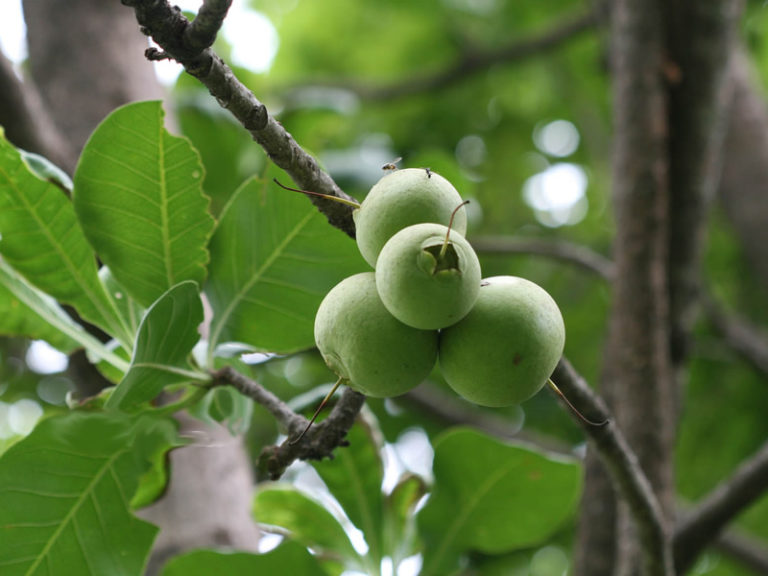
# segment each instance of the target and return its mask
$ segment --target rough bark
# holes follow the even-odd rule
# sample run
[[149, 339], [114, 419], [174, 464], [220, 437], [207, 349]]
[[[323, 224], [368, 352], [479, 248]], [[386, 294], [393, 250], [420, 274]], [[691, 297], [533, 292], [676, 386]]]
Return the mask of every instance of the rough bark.
[[[654, 490], [668, 522], [674, 506], [674, 487], [672, 465], [674, 439], [673, 382], [668, 344], [669, 299], [668, 294], [669, 183], [667, 97], [663, 73], [665, 66], [665, 16], [662, 3], [639, 0], [619, 0], [613, 7], [611, 32], [614, 114], [613, 198], [617, 232], [614, 246], [616, 273], [614, 300], [609, 329], [612, 353], [605, 361], [613, 364], [608, 371], [611, 377], [605, 384], [614, 399], [616, 417]], [[643, 562], [636, 529], [625, 505], [618, 508], [618, 540], [615, 574], [632, 575]], [[667, 553], [663, 562], [651, 565], [646, 557], [645, 574], [672, 575], [671, 554]]]

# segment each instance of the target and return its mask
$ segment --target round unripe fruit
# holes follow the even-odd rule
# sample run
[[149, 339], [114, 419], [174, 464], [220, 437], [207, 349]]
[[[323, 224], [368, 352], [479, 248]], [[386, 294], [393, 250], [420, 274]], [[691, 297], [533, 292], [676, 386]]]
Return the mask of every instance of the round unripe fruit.
[[455, 231], [450, 231], [449, 243], [444, 242], [450, 230], [441, 224], [423, 223], [407, 227], [399, 231], [386, 243], [378, 258], [375, 274], [377, 290], [385, 306], [398, 320], [412, 327], [423, 329], [440, 329], [456, 323], [468, 313], [475, 303], [480, 287], [481, 273], [478, 258], [467, 240]]
[[483, 280], [475, 306], [460, 322], [440, 332], [439, 356], [442, 373], [448, 384], [460, 395], [472, 402], [483, 406], [500, 407], [519, 403], [531, 397], [544, 386], [562, 355], [565, 339], [565, 329], [561, 313], [556, 303], [546, 291], [531, 281], [511, 276], [500, 276]]
[[437, 356], [437, 332], [420, 330], [407, 326], [396, 319], [386, 310], [377, 293], [373, 271], [349, 276], [335, 286], [322, 301], [316, 314], [314, 330], [316, 344], [328, 366], [352, 388], [366, 395], [374, 397], [387, 397], [400, 395], [414, 387], [427, 377], [435, 364]]
[[[432, 222], [448, 225], [453, 211], [462, 201], [458, 192], [445, 178], [431, 171], [419, 168], [396, 170], [385, 176], [373, 186], [359, 208], [352, 213], [356, 226], [356, 240], [360, 251], [364, 258], [371, 266], [375, 267], [379, 253], [385, 244], [396, 232], [410, 225], [426, 222]], [[466, 214], [461, 210], [454, 219], [453, 228], [462, 235], [466, 233]]]

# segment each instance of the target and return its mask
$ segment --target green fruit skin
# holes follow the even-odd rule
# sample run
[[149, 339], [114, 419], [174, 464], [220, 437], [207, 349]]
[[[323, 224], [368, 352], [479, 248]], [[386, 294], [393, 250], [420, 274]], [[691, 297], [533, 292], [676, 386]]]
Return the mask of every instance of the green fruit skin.
[[398, 320], [412, 327], [423, 329], [441, 329], [456, 323], [468, 313], [475, 303], [480, 289], [481, 271], [478, 259], [470, 244], [464, 237], [452, 230], [450, 234], [450, 248], [457, 257], [456, 268], [434, 271], [437, 261], [431, 253], [424, 250], [428, 246], [437, 248], [442, 247], [449, 229], [441, 224], [423, 223], [407, 227], [395, 234], [385, 245], [378, 258], [375, 274], [377, 289], [384, 305]]
[[475, 404], [492, 407], [502, 407], [520, 403], [537, 393], [546, 383], [561, 357], [565, 341], [565, 328], [561, 313], [556, 303], [546, 291], [531, 281], [511, 276], [500, 276], [483, 280], [475, 306], [461, 321], [440, 332], [439, 361], [444, 378], [454, 391]]
[[436, 363], [437, 353], [437, 332], [420, 330], [402, 324], [389, 313], [382, 303], [376, 290], [374, 272], [365, 272], [348, 277], [335, 286], [322, 301], [316, 315], [314, 330], [316, 344], [328, 366], [353, 389], [370, 397], [388, 397], [400, 395], [414, 387], [427, 377]]
[[[375, 268], [378, 256], [385, 243], [398, 231], [410, 225], [425, 222], [432, 222], [448, 225], [453, 212], [462, 202], [460, 195], [450, 182], [438, 174], [419, 168], [396, 170], [385, 176], [373, 186], [359, 208], [352, 213], [356, 226], [356, 240], [360, 251], [364, 258], [371, 266]], [[466, 233], [466, 212], [460, 209], [456, 214], [452, 228], [462, 235]]]

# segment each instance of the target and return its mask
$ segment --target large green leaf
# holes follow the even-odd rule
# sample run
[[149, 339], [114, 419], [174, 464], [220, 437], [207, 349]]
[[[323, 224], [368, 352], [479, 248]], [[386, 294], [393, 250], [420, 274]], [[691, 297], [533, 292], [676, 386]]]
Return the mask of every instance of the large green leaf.
[[83, 150], [74, 179], [74, 206], [86, 236], [115, 277], [140, 304], [148, 306], [173, 285], [190, 279], [201, 285], [205, 277], [208, 258], [206, 247], [214, 222], [208, 211], [209, 200], [202, 192], [203, 169], [199, 156], [186, 139], [172, 135], [163, 128], [163, 110], [159, 100], [129, 104], [115, 110], [98, 126]]
[[141, 573], [158, 528], [133, 516], [129, 504], [141, 476], [158, 453], [168, 449], [177, 435], [172, 421], [147, 417], [133, 418], [122, 415], [73, 412], [44, 420], [27, 437], [10, 448], [0, 458], [0, 571], [5, 576], [114, 574], [137, 575]]
[[251, 179], [238, 190], [224, 211], [211, 241], [211, 259], [209, 280], [206, 288], [214, 313], [211, 329], [211, 349], [220, 342], [238, 341], [266, 351], [286, 353], [311, 347], [314, 343], [313, 330], [314, 316], [321, 300], [333, 286], [345, 277], [365, 269], [365, 265], [353, 241], [327, 223], [326, 219], [302, 195], [279, 189], [267, 174], [262, 180]]
[[434, 475], [434, 489], [428, 502], [418, 516], [418, 526], [425, 542], [423, 575], [450, 573], [461, 553], [473, 550], [489, 553], [500, 553], [540, 543], [558, 529], [573, 512], [580, 494], [582, 481], [581, 468], [577, 462], [560, 458], [556, 459], [522, 446], [506, 444], [474, 430], [459, 428], [447, 432], [435, 442]]
[[204, 381], [206, 374], [190, 370], [189, 356], [199, 337], [198, 328], [203, 320], [203, 310], [196, 283], [187, 280], [175, 286], [159, 298], [148, 310], [140, 326], [130, 368], [109, 398], [105, 407], [126, 410], [133, 410], [143, 403], [154, 399], [166, 386], [191, 381]]
[[347, 435], [349, 446], [336, 450], [334, 459], [314, 462], [312, 464], [332, 494], [339, 502], [352, 523], [361, 530], [369, 547], [368, 556], [377, 565], [384, 555], [383, 544], [383, 463], [381, 457], [380, 446], [375, 436], [377, 432], [359, 419]]
[[0, 135], [0, 252], [8, 263], [37, 287], [63, 303], [73, 305], [83, 318], [125, 341], [127, 334], [112, 303], [98, 279], [95, 257], [83, 234], [70, 201], [58, 186], [36, 177], [24, 162], [16, 149]]
[[162, 576], [208, 576], [212, 575], [241, 576], [271, 575], [310, 576], [327, 576], [317, 560], [302, 546], [293, 542], [285, 542], [273, 551], [263, 554], [218, 552], [210, 550], [199, 550], [173, 558], [164, 567]]
[[288, 532], [291, 539], [322, 553], [323, 557], [333, 557], [348, 566], [352, 563], [360, 564], [360, 559], [339, 521], [321, 504], [290, 485], [280, 484], [268, 484], [261, 487], [255, 495], [253, 509], [255, 518], [262, 524], [277, 526]]

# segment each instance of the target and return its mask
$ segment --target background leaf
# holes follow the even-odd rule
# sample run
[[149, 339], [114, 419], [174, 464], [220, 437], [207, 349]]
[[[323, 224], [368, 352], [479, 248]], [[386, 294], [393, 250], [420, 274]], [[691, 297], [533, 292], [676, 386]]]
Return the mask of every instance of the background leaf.
[[581, 468], [576, 462], [550, 458], [543, 454], [521, 446], [507, 444], [470, 429], [458, 428], [447, 432], [435, 441], [434, 488], [431, 497], [418, 516], [418, 525], [425, 542], [423, 574], [447, 574], [454, 568], [453, 564], [461, 553], [474, 550], [490, 553], [498, 553], [538, 544], [556, 531], [573, 512], [580, 496], [582, 479]]
[[71, 202], [57, 186], [33, 175], [15, 148], [0, 136], [0, 252], [8, 263], [37, 287], [62, 302], [74, 306], [83, 318], [125, 341], [127, 336], [116, 311], [98, 279], [95, 257], [77, 221]]
[[208, 576], [214, 574], [234, 576], [277, 575], [284, 574], [294, 576], [327, 576], [317, 560], [301, 545], [291, 542], [285, 542], [273, 551], [263, 554], [217, 552], [210, 550], [198, 550], [171, 559], [163, 569], [162, 576]]
[[140, 326], [130, 368], [110, 397], [105, 407], [131, 411], [142, 403], [154, 399], [166, 386], [196, 379], [204, 380], [206, 374], [191, 372], [188, 359], [193, 347], [199, 339], [198, 327], [203, 320], [203, 310], [197, 286], [194, 282], [186, 281], [172, 288], [162, 296], [148, 310]]
[[279, 189], [272, 181], [272, 171], [263, 178], [249, 180], [235, 194], [223, 213], [211, 241], [211, 264], [206, 288], [214, 313], [211, 329], [211, 350], [218, 343], [228, 341], [242, 342], [264, 351], [288, 353], [314, 346], [313, 326], [316, 310], [325, 294], [342, 279], [367, 268], [353, 241], [329, 224], [303, 195]]
[[421, 499], [428, 491], [428, 486], [423, 478], [409, 473], [402, 476], [390, 494], [386, 495], [384, 502], [384, 548], [393, 559], [395, 566], [401, 561], [417, 552], [416, 530], [414, 513], [417, 505]]
[[335, 452], [335, 458], [311, 463], [321, 477], [331, 493], [339, 502], [352, 523], [363, 532], [369, 548], [367, 555], [377, 566], [383, 555], [383, 463], [381, 459], [380, 446], [371, 427], [359, 419], [347, 435], [349, 446]]
[[133, 516], [129, 508], [129, 501], [135, 492], [139, 478], [147, 468], [151, 456], [170, 447], [176, 434], [172, 421], [145, 417], [133, 418], [118, 414], [71, 413], [43, 420], [27, 437], [10, 448], [0, 459], [0, 566], [3, 576], [45, 574], [49, 576], [83, 574], [141, 574], [158, 528]]
[[253, 508], [254, 516], [260, 523], [279, 527], [287, 531], [291, 539], [322, 553], [324, 557], [329, 555], [338, 560], [360, 564], [360, 558], [338, 520], [321, 504], [300, 491], [287, 484], [268, 484], [262, 486], [255, 495]]
[[74, 205], [85, 234], [111, 272], [139, 303], [147, 307], [173, 285], [185, 280], [191, 280], [203, 285], [208, 257], [206, 247], [214, 222], [208, 211], [209, 199], [202, 194], [203, 169], [199, 156], [187, 139], [171, 135], [163, 126], [163, 109], [160, 101], [131, 103], [115, 110], [97, 127], [83, 150], [74, 179]]

